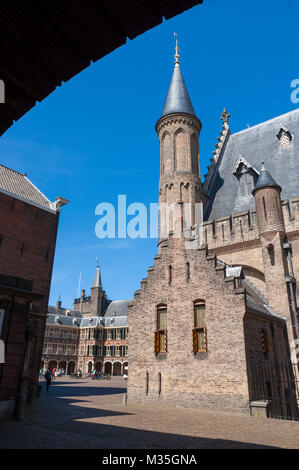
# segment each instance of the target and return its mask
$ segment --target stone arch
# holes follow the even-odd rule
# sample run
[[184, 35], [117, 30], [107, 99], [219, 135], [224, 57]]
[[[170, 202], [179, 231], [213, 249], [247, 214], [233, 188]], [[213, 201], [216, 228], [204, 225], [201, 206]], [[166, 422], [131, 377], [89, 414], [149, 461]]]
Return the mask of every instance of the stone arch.
[[194, 132], [191, 136], [190, 140], [191, 152], [191, 165], [192, 173], [199, 175], [199, 150], [198, 139], [195, 133]]
[[60, 362], [59, 360], [58, 369], [64, 369], [65, 372], [67, 368], [67, 362], [65, 360], [61, 360]]
[[[264, 273], [260, 270], [252, 266], [242, 264], [242, 269], [246, 279], [252, 282], [255, 286], [257, 288], [260, 290], [262, 294], [266, 296], [266, 288], [265, 277]], [[240, 266], [240, 264], [239, 264], [235, 266]]]
[[67, 374], [69, 375], [75, 372], [76, 366], [76, 362], [74, 361], [69, 361], [67, 367]]
[[181, 182], [180, 185], [180, 202], [186, 203], [190, 202], [190, 193], [189, 195], [190, 189], [190, 184], [188, 183]]
[[112, 375], [112, 363], [107, 361], [107, 362], [104, 363], [104, 373], [107, 374]]
[[88, 373], [92, 373], [93, 371], [93, 365], [92, 361], [89, 361], [87, 365], [87, 371]]
[[113, 365], [113, 376], [119, 376], [121, 375], [121, 371], [122, 367], [121, 362], [114, 362]]
[[48, 368], [51, 370], [55, 369], [53, 368], [57, 369], [57, 360], [51, 360], [50, 362], [49, 360]]
[[172, 147], [171, 136], [169, 132], [165, 131], [162, 137], [161, 142], [161, 168], [162, 174], [167, 173], [172, 171]]
[[180, 128], [175, 132], [174, 137], [175, 159], [175, 170], [180, 171], [185, 171], [188, 169], [187, 166], [187, 145], [186, 132], [181, 128]]

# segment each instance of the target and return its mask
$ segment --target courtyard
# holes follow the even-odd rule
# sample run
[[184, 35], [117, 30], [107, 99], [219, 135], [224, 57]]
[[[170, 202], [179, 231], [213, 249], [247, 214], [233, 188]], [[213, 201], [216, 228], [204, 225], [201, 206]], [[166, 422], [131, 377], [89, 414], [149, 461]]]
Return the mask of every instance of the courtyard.
[[26, 406], [26, 416], [24, 422], [0, 423], [0, 433], [1, 437], [0, 448], [5, 449], [222, 449], [299, 448], [299, 423], [297, 422], [258, 418], [199, 409], [170, 408], [153, 406], [124, 405], [123, 400], [127, 382], [120, 377], [113, 377], [109, 380], [96, 381], [89, 379], [76, 380], [62, 377], [52, 381], [48, 394], [42, 379], [43, 394], [34, 404]]

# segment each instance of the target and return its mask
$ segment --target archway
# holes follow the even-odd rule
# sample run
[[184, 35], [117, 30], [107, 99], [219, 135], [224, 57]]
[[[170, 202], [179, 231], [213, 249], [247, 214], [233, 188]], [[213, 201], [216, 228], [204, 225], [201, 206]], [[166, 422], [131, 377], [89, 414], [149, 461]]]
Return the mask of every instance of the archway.
[[90, 375], [93, 371], [93, 366], [91, 361], [89, 361], [88, 364], [88, 373], [90, 373]]
[[67, 369], [67, 374], [70, 375], [75, 372], [75, 369], [76, 365], [74, 361], [70, 361], [68, 364]]
[[104, 373], [107, 374], [111, 375], [112, 371], [112, 363], [110, 362], [106, 362], [104, 366]]
[[102, 364], [101, 362], [97, 362], [95, 365], [95, 368], [96, 372], [101, 372], [102, 368]]
[[48, 368], [52, 371], [53, 369], [57, 369], [57, 361], [55, 360], [51, 360], [48, 365]]
[[[104, 9], [101, 2], [86, 2], [82, 0], [77, 0], [75, 8], [71, 2], [55, 2], [55, 13], [53, 18], [53, 7], [52, 2], [43, 2], [37, 4], [33, 2], [19, 2], [17, 10], [12, 2], [7, 2], [0, 16], [0, 29], [4, 31], [8, 26], [14, 24], [14, 28], [10, 32], [12, 40], [7, 42], [7, 54], [1, 58], [0, 71], [1, 78], [5, 78], [5, 85], [10, 92], [5, 97], [5, 103], [2, 103], [0, 126], [0, 136], [4, 133], [13, 123], [31, 109], [36, 103], [44, 99], [59, 86], [93, 63], [127, 42], [127, 38], [132, 39], [168, 19], [196, 5], [201, 4], [204, 0], [177, 0], [173, 2], [138, 2], [130, 0], [123, 2], [105, 2]], [[20, 74], [25, 59], [28, 69], [35, 72]], [[32, 41], [32, 35], [23, 33], [23, 31], [34, 31], [35, 41]], [[54, 22], [59, 22], [59, 31], [53, 27]], [[14, 58], [12, 66], [10, 57]], [[78, 54], [78, 43], [81, 47]], [[35, 20], [40, 17], [40, 21]]]
[[66, 371], [67, 367], [67, 365], [66, 361], [60, 361], [58, 365], [58, 369], [60, 369], [64, 371]]
[[113, 376], [120, 376], [121, 374], [121, 363], [119, 362], [115, 362], [113, 365]]

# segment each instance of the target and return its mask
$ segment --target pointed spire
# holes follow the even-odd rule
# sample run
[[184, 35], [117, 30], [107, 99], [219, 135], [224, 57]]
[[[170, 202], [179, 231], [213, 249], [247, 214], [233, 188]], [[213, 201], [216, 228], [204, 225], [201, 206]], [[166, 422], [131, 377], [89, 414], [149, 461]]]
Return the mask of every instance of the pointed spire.
[[276, 187], [281, 190], [281, 188], [272, 177], [268, 170], [265, 167], [265, 165], [263, 161], [261, 164], [261, 168], [260, 173], [253, 191], [253, 195], [254, 194], [256, 190], [265, 187]]
[[180, 67], [179, 61], [177, 33], [174, 33], [176, 39], [175, 56], [175, 65], [170, 85], [166, 99], [163, 108], [161, 117], [174, 113], [185, 113], [195, 115], [195, 112], [188, 93], [182, 74]]
[[97, 267], [93, 282], [91, 289], [92, 288], [101, 288], [102, 290], [102, 286], [100, 270], [99, 260], [100, 259], [96, 258], [97, 262]]

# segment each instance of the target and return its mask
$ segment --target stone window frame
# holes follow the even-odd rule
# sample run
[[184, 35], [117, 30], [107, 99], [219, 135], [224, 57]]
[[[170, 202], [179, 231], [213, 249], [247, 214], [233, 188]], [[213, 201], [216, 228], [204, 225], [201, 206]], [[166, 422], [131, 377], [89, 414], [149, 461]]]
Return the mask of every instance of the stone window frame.
[[[168, 352], [167, 335], [167, 304], [160, 304], [156, 306], [156, 328], [154, 338], [154, 352], [157, 354], [165, 354]], [[160, 315], [162, 311], [166, 311], [165, 318], [166, 319], [163, 319], [164, 324], [162, 326], [161, 323], [161, 319]], [[163, 339], [163, 341], [160, 340]]]
[[[193, 318], [192, 341], [192, 349], [194, 354], [208, 353], [207, 331], [206, 320], [206, 303], [204, 299], [198, 299], [193, 302]], [[204, 314], [205, 316], [203, 324], [198, 324], [198, 321], [196, 309], [197, 306], [204, 307]], [[203, 341], [205, 345], [204, 349], [199, 349], [199, 336], [201, 333], [203, 336]]]

